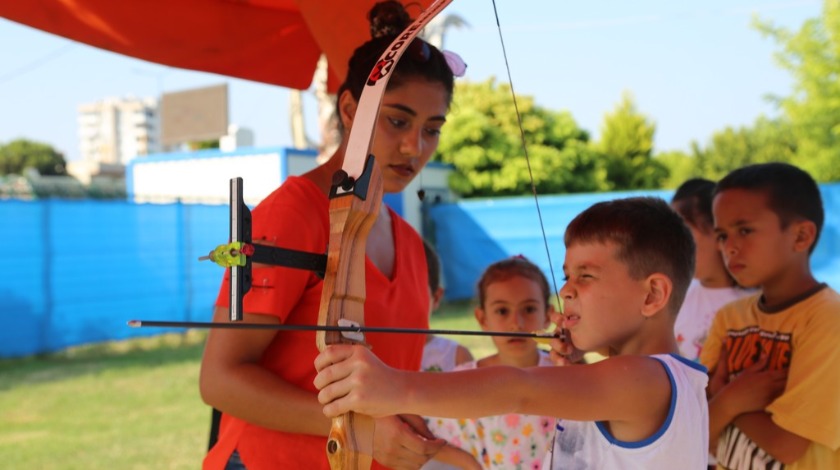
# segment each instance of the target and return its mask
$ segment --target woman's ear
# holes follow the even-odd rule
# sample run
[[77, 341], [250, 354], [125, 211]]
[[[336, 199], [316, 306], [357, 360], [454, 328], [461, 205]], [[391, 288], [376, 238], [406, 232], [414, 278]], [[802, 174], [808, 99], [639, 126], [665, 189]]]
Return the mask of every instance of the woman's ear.
[[662, 310], [667, 308], [673, 289], [673, 283], [669, 277], [661, 273], [654, 273], [649, 276], [645, 282], [647, 293], [641, 312], [644, 317], [651, 317]]
[[358, 103], [357, 102], [349, 90], [344, 90], [338, 98], [338, 103], [339, 117], [346, 132], [350, 131], [354, 118]]

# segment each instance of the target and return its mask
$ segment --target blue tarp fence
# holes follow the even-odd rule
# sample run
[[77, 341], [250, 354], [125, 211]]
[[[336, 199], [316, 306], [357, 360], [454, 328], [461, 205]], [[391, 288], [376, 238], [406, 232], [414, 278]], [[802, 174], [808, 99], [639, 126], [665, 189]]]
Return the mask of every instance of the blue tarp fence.
[[[71, 346], [183, 330], [175, 329], [132, 329], [126, 325], [130, 319], [209, 321], [223, 271], [216, 264], [196, 260], [228, 239], [228, 207], [224, 205], [170, 204], [137, 204], [121, 201], [81, 200], [48, 200], [32, 201], [0, 200], [0, 246], [3, 252], [0, 273], [0, 358], [19, 357], [61, 350]], [[433, 239], [442, 260], [448, 300], [472, 298], [478, 276], [488, 264], [506, 257], [522, 253], [550, 274], [550, 265], [560, 283], [564, 251], [562, 239], [566, 225], [576, 214], [597, 201], [640, 194], [670, 198], [671, 192], [651, 192], [594, 194], [539, 197], [551, 260], [549, 265], [533, 198], [501, 198], [435, 205], [428, 210]], [[827, 222], [812, 261], [817, 278], [840, 290], [840, 184], [822, 185]]]
[[16, 357], [60, 350], [74, 345], [158, 334], [165, 330], [128, 328], [127, 321], [132, 319], [209, 320], [223, 270], [211, 262], [198, 263], [197, 259], [228, 239], [228, 207], [224, 205], [138, 204], [121, 201], [82, 200], [54, 200], [24, 201], [8, 200], [0, 202], [0, 244], [4, 253], [0, 281], [0, 319], [0, 357]]
[[[547, 244], [540, 233], [539, 213], [533, 197], [495, 198], [483, 200], [471, 200], [429, 207], [429, 213], [435, 245], [442, 261], [447, 300], [469, 299], [475, 296], [475, 285], [482, 272], [489, 264], [507, 257], [521, 254], [539, 266], [550, 277], [553, 270], [559, 288], [563, 278], [562, 268], [565, 252], [563, 238], [566, 226], [579, 213], [596, 202], [623, 197], [640, 196], [652, 196], [670, 200], [673, 191], [637, 191], [539, 197], [539, 206], [546, 235]], [[818, 280], [825, 282], [840, 291], [840, 184], [820, 185], [826, 218], [817, 248], [811, 256], [812, 267]]]

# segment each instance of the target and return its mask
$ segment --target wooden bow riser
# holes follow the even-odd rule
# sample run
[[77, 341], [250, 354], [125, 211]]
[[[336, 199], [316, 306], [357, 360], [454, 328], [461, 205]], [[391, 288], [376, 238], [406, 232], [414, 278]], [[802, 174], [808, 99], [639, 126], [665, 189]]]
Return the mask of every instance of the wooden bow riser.
[[[371, 173], [367, 196], [364, 200], [351, 193], [330, 199], [330, 230], [327, 263], [320, 306], [318, 324], [323, 325], [336, 325], [340, 319], [350, 320], [360, 325], [364, 325], [364, 305], [366, 296], [365, 281], [365, 258], [367, 237], [375, 222], [380, 209], [383, 192], [380, 170], [375, 163], [369, 166]], [[349, 413], [333, 419], [327, 443], [327, 455], [332, 469], [344, 469], [363, 470], [371, 467], [373, 453], [373, 441], [356, 436], [372, 436], [374, 431], [374, 421], [371, 417], [354, 413]], [[343, 343], [357, 343], [338, 332], [319, 331], [316, 336], [317, 346], [322, 352], [327, 345]]]
[[369, 416], [352, 412], [333, 418], [330, 434], [327, 443], [327, 456], [331, 469], [366, 470], [371, 468], [373, 457], [373, 442], [364, 438], [372, 436], [375, 431], [374, 419]]

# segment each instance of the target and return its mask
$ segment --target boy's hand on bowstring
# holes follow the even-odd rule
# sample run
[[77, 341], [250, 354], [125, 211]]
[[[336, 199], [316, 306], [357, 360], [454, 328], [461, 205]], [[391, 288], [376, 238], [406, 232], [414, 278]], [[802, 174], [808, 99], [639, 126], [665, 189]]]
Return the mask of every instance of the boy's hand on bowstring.
[[769, 355], [763, 354], [758, 361], [742, 371], [739, 375], [731, 379], [721, 392], [725, 397], [725, 404], [735, 415], [754, 411], [762, 411], [783, 392], [786, 384], [787, 376], [787, 370], [767, 370]]
[[551, 348], [550, 353], [550, 358], [555, 365], [560, 366], [564, 366], [580, 364], [583, 359], [584, 352], [576, 348], [572, 342], [569, 332], [562, 328], [564, 316], [560, 313], [556, 312], [551, 314], [551, 320], [557, 327], [554, 338], [550, 340], [549, 344]]
[[394, 416], [400, 398], [404, 396], [398, 378], [401, 372], [385, 365], [366, 346], [341, 344], [329, 346], [316, 357], [314, 364], [318, 373], [313, 382], [320, 391], [318, 395], [319, 402], [325, 405], [323, 411], [326, 416], [333, 417], [352, 411], [375, 417]]

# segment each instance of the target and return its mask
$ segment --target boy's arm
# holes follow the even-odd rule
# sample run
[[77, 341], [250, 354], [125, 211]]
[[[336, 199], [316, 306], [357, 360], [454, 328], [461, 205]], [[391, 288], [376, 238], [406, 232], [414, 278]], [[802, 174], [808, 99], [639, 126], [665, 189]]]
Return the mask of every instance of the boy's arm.
[[404, 413], [455, 418], [468, 418], [513, 413], [561, 417], [573, 420], [607, 420], [631, 434], [640, 426], [646, 430], [654, 423], [654, 430], [667, 413], [671, 395], [671, 388], [667, 373], [658, 361], [644, 356], [619, 356], [592, 365], [573, 367], [537, 367], [522, 369], [511, 367], [491, 367], [455, 372], [427, 374], [396, 370], [385, 366], [367, 348], [339, 345], [330, 347], [316, 358], [315, 365], [319, 372], [314, 383], [320, 389], [319, 400], [326, 405], [323, 412], [331, 417], [351, 410], [374, 416]]
[[790, 464], [801, 458], [806, 452], [811, 441], [788, 431], [780, 427], [773, 422], [770, 414], [763, 411], [740, 414], [734, 421], [735, 425], [760, 447], [776, 459], [785, 464]]
[[733, 412], [731, 407], [726, 406], [725, 400], [720, 395], [711, 397], [708, 404], [709, 418], [709, 447], [710, 453], [715, 454], [720, 435], [726, 428], [738, 416], [737, 412]]
[[718, 439], [721, 432], [741, 414], [756, 411], [762, 411], [777, 397], [783, 392], [786, 380], [786, 371], [765, 371], [769, 356], [763, 356], [757, 361], [728, 383], [724, 383], [718, 388], [713, 387], [713, 383], [722, 381], [721, 376], [729, 375], [726, 369], [725, 354], [722, 353], [721, 358], [710, 381], [709, 390], [711, 395], [709, 401], [709, 444], [712, 451], [716, 448]]

